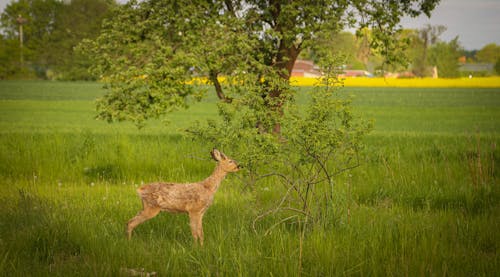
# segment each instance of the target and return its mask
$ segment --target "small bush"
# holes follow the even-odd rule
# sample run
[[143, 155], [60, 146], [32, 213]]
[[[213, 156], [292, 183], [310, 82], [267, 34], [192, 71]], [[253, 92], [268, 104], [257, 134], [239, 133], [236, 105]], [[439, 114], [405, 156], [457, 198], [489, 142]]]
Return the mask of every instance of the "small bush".
[[[350, 99], [339, 92], [340, 81], [331, 74], [324, 78], [310, 93], [306, 107], [299, 107], [293, 100], [294, 92], [290, 87], [284, 88], [288, 93], [282, 96], [288, 98], [281, 110], [270, 110], [266, 93], [246, 93], [230, 102], [220, 103], [218, 107], [220, 120], [199, 124], [188, 130], [194, 137], [222, 148], [240, 159], [246, 170], [241, 174], [246, 187], [255, 187], [264, 180], [272, 179], [276, 186], [270, 189], [278, 193], [269, 201], [275, 201], [271, 208], [257, 217], [255, 223], [264, 217], [270, 215], [281, 215], [275, 220], [279, 223], [289, 221], [313, 219], [317, 221], [323, 219], [332, 205], [334, 182], [336, 176], [359, 166], [358, 154], [362, 146], [362, 138], [371, 128], [371, 124], [356, 118], [353, 113]], [[280, 132], [275, 132], [275, 124], [280, 125]]]

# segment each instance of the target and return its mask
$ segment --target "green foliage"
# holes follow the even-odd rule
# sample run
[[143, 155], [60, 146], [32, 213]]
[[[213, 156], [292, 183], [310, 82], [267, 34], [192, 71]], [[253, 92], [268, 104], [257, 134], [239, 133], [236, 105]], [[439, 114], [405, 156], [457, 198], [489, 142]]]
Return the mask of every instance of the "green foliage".
[[433, 76], [433, 66], [437, 68], [439, 77], [450, 78], [455, 78], [460, 76], [458, 69], [459, 65], [458, 59], [463, 54], [463, 50], [459, 42], [457, 37], [449, 42], [444, 42], [439, 39], [440, 35], [446, 30], [446, 26], [436, 25], [438, 26], [426, 25], [424, 28], [410, 33], [409, 38], [411, 42], [411, 50], [410, 55], [412, 72], [417, 76], [422, 77], [426, 77]]
[[410, 33], [411, 47], [411, 69], [414, 74], [419, 77], [427, 77], [432, 76], [432, 67], [436, 65], [436, 60], [440, 59], [439, 55], [432, 58], [435, 59], [431, 61], [429, 56], [430, 48], [434, 46], [436, 43], [440, 42], [439, 38], [442, 33], [446, 31], [446, 27], [441, 25], [432, 25], [428, 24], [420, 29]]
[[34, 78], [34, 72], [28, 68], [21, 68], [20, 63], [20, 59], [19, 42], [7, 39], [0, 35], [0, 64], [3, 64], [0, 68], [0, 80], [10, 78], [14, 79], [18, 78], [22, 78], [29, 79]]
[[443, 42], [439, 42], [429, 49], [429, 63], [437, 67], [438, 71], [439, 77], [451, 78], [455, 78], [460, 76], [458, 69], [459, 67], [458, 59], [461, 55], [461, 47], [458, 41], [458, 37], [447, 43]]
[[237, 55], [238, 51], [248, 53], [246, 42], [238, 32], [238, 27], [226, 22], [223, 26], [214, 15], [218, 10], [218, 6], [200, 6], [196, 3], [165, 2], [159, 1], [131, 2], [116, 9], [113, 17], [103, 23], [103, 33], [94, 41], [86, 40], [79, 48], [94, 60], [94, 73], [101, 77], [109, 91], [98, 103], [99, 117], [110, 121], [130, 120], [141, 127], [148, 118], [159, 118], [172, 111], [182, 108], [186, 108], [190, 97], [198, 98], [204, 91], [203, 87], [195, 87], [192, 79], [206, 73], [211, 75], [211, 82], [220, 84], [216, 76], [221, 73], [229, 74], [246, 59]]
[[[98, 103], [101, 118], [111, 121], [131, 120], [141, 127], [148, 118], [162, 118], [171, 111], [181, 108], [185, 108], [194, 92], [199, 91], [186, 84], [194, 77], [206, 77], [222, 102], [231, 102], [232, 94], [256, 94], [243, 101], [250, 105], [260, 102], [259, 98], [265, 98], [267, 112], [278, 113], [289, 98], [288, 82], [295, 61], [302, 51], [315, 46], [315, 40], [323, 32], [338, 32], [346, 27], [357, 25], [360, 29], [371, 28], [373, 33], [368, 45], [387, 58], [387, 63], [401, 62], [398, 21], [404, 15], [416, 16], [421, 13], [429, 14], [438, 2], [437, 0], [414, 1], [336, 1], [330, 0], [319, 3], [314, 1], [163, 1], [131, 1], [115, 10], [112, 17], [105, 21], [101, 34], [97, 39], [83, 43], [80, 47], [94, 62], [93, 70], [107, 85], [110, 93]], [[275, 121], [274, 131], [279, 131], [280, 125]], [[264, 125], [266, 116], [257, 119]], [[239, 84], [242, 88], [235, 88], [234, 84]], [[226, 85], [221, 81], [226, 78]]]
[[[5, 35], [5, 39], [11, 46], [7, 50], [12, 58], [6, 61], [7, 66], [13, 68], [2, 78], [13, 78], [20, 75], [25, 78], [31, 77], [26, 72], [35, 72], [38, 78], [48, 79], [79, 80], [94, 79], [87, 71], [89, 66], [89, 59], [75, 53], [73, 49], [83, 38], [94, 38], [99, 32], [101, 21], [106, 15], [109, 8], [116, 4], [111, 0], [75, 0], [71, 1], [43, 0], [17, 0], [7, 5], [1, 16], [0, 22], [2, 31]], [[26, 20], [23, 25], [23, 38], [24, 44], [23, 51], [25, 63], [25, 68], [21, 68], [19, 51], [19, 25], [17, 21], [19, 15]]]
[[[289, 215], [290, 211], [299, 212], [299, 215], [305, 215], [306, 221], [311, 217], [320, 222], [332, 205], [334, 185], [334, 177], [359, 165], [359, 152], [362, 146], [362, 138], [371, 129], [370, 125], [357, 119], [353, 114], [350, 100], [338, 92], [339, 81], [328, 73], [322, 84], [310, 91], [306, 106], [298, 106], [293, 98], [288, 99], [279, 111], [269, 110], [266, 97], [259, 96], [254, 93], [244, 94], [239, 98], [235, 98], [229, 103], [219, 103], [218, 108], [220, 121], [210, 120], [206, 125], [200, 123], [187, 131], [196, 138], [232, 153], [238, 153], [238, 159], [242, 159], [245, 169], [245, 183], [253, 186], [268, 178], [272, 178], [281, 183], [285, 189], [281, 193], [282, 200], [265, 215], [280, 213], [285, 221], [297, 218]], [[280, 132], [271, 132], [277, 123], [282, 127]], [[331, 70], [339, 67], [330, 65]], [[287, 97], [292, 97], [295, 93]]]
[[478, 62], [487, 63], [496, 63], [500, 58], [500, 45], [496, 45], [495, 43], [491, 43], [491, 44], [486, 45], [475, 54], [475, 57]]
[[363, 29], [356, 35], [349, 32], [338, 32], [335, 30], [326, 30], [318, 34], [318, 37], [314, 39], [314, 45], [310, 45], [309, 49], [304, 49], [303, 54], [304, 58], [315, 61], [317, 63], [326, 56], [333, 55], [345, 58], [341, 64], [349, 69], [355, 69], [366, 70], [374, 72], [376, 68], [381, 67], [384, 62], [384, 58], [377, 53], [370, 47], [369, 42], [372, 40], [371, 35], [371, 31], [367, 29]]

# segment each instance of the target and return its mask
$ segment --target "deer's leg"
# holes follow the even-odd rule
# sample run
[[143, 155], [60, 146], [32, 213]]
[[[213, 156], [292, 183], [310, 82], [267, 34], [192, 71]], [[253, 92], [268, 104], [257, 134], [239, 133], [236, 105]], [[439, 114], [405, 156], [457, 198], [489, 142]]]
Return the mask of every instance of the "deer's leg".
[[203, 246], [204, 239], [203, 226], [202, 227], [203, 212], [198, 218], [197, 229], [198, 227], [197, 231], [200, 242], [200, 245]]
[[198, 242], [198, 238], [200, 241], [200, 245], [203, 245], [203, 232], [200, 233], [202, 218], [203, 214], [202, 214], [198, 212], [190, 212], [189, 214], [191, 231], [194, 239], [195, 243]]
[[132, 233], [133, 229], [139, 225], [140, 224], [154, 217], [160, 212], [160, 208], [158, 207], [151, 207], [144, 205], [144, 207], [142, 211], [136, 216], [130, 220], [129, 221], [127, 225], [127, 235], [129, 240], [130, 240]]

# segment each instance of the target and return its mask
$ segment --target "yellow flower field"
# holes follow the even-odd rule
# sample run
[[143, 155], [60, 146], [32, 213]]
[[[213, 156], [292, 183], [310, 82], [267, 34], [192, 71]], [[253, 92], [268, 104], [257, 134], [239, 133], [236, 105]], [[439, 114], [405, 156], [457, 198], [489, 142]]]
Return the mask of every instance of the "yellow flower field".
[[[443, 87], [460, 88], [467, 88], [471, 87], [484, 88], [500, 88], [500, 77], [486, 77], [464, 78], [450, 79], [438, 78], [440, 79], [426, 78], [398, 79], [394, 78], [371, 78], [358, 77], [354, 78], [343, 78], [344, 86], [349, 87], [421, 87], [423, 88], [428, 87], [445, 88]], [[292, 85], [299, 86], [312, 86], [318, 83], [317, 78], [296, 77], [292, 77], [291, 80]]]

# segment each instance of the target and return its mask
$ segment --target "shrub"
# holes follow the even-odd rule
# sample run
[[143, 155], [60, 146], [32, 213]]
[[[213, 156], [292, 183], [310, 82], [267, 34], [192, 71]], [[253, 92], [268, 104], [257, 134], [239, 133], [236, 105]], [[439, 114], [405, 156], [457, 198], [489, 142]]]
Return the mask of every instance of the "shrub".
[[[309, 98], [305, 107], [299, 107], [294, 100], [295, 92], [291, 87], [286, 87], [288, 99], [279, 111], [267, 110], [265, 94], [253, 93], [243, 93], [229, 102], [223, 102], [218, 105], [220, 120], [197, 124], [188, 131], [193, 137], [212, 144], [237, 157], [246, 169], [242, 175], [246, 187], [253, 187], [262, 184], [280, 184], [269, 189], [279, 192], [279, 196], [269, 210], [264, 212], [256, 218], [254, 223], [269, 215], [276, 215], [278, 223], [292, 220], [320, 222], [332, 206], [334, 177], [359, 165], [358, 158], [363, 136], [371, 129], [371, 124], [356, 118], [351, 110], [351, 100], [339, 92], [340, 83], [333, 72], [334, 66], [330, 66], [330, 74], [318, 81], [318, 85], [309, 92]], [[280, 132], [273, 132], [273, 127], [277, 122], [281, 127]]]

